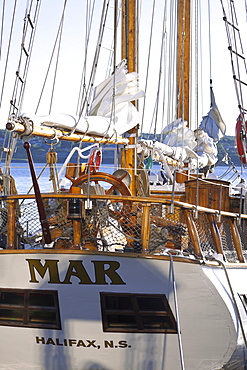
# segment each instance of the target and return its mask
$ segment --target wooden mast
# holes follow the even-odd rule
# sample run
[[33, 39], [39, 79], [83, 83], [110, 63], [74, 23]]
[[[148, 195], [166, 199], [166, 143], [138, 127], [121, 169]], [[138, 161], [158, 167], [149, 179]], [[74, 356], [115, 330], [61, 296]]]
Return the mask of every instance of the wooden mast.
[[178, 14], [177, 47], [177, 118], [182, 118], [187, 121], [189, 126], [190, 117], [189, 116], [190, 90], [190, 32], [191, 34], [190, 26], [191, 0], [178, 0]]
[[[127, 61], [128, 72], [135, 72], [138, 70], [137, 65], [137, 39], [136, 4], [136, 0], [123, 0], [122, 3], [122, 59], [126, 59]], [[132, 129], [128, 131], [129, 147], [126, 152], [122, 151], [122, 166], [126, 168], [129, 172], [131, 176], [132, 182], [131, 180], [130, 188], [132, 195], [136, 195], [136, 186], [135, 163], [136, 165], [135, 147], [137, 142], [138, 130], [138, 125]], [[136, 102], [131, 102], [134, 104]]]

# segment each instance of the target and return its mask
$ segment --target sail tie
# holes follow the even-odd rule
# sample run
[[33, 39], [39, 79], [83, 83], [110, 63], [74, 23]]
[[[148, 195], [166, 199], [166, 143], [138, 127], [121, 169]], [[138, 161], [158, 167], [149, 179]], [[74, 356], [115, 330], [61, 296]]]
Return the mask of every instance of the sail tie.
[[24, 140], [24, 141], [29, 139], [32, 134], [34, 126], [34, 124], [32, 120], [27, 117], [21, 117], [21, 115], [18, 119], [19, 122], [18, 123], [22, 124], [24, 128], [24, 132], [20, 135], [20, 138]]

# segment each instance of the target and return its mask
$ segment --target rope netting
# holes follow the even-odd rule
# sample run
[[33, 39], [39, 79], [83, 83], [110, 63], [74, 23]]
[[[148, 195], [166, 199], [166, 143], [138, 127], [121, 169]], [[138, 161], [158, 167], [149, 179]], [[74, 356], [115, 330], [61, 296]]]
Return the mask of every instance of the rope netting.
[[[87, 205], [89, 199], [81, 198], [70, 198], [68, 193], [68, 198], [44, 198], [44, 204], [45, 210], [50, 229], [52, 239], [55, 243], [55, 249], [75, 249], [75, 238], [80, 241], [76, 249], [86, 249], [99, 251], [140, 253], [161, 255], [173, 250], [175, 254], [195, 255], [194, 237], [191, 233], [191, 227], [188, 223], [187, 210], [175, 205], [172, 214], [170, 204], [166, 203], [155, 203], [155, 201], [150, 204], [138, 201], [128, 201], [127, 207], [124, 200], [98, 199], [94, 196]], [[194, 211], [190, 210], [195, 228], [194, 234], [197, 234], [198, 241], [203, 258], [209, 258], [218, 253], [213, 229], [217, 229], [219, 242], [226, 260], [230, 262], [239, 261], [235, 246], [237, 233], [239, 242], [242, 246], [243, 256], [247, 257], [247, 242], [246, 219], [234, 220], [227, 216], [221, 216], [221, 221], [214, 215], [199, 211], [197, 217], [192, 216]], [[36, 200], [26, 200], [20, 203], [16, 201], [16, 220], [17, 248], [24, 249], [44, 248], [44, 243]], [[0, 208], [0, 247], [5, 248], [8, 231], [8, 208]], [[144, 248], [143, 234], [147, 230], [143, 229], [145, 207], [149, 207], [149, 221], [145, 228], [148, 229], [147, 235], [149, 240], [148, 244]], [[77, 212], [71, 215], [71, 209]]]
[[[142, 252], [142, 224], [143, 204], [134, 201], [131, 206], [125, 207], [121, 201], [112, 202], [109, 200], [100, 200], [92, 199], [92, 208], [85, 209], [85, 200], [79, 200], [79, 208], [82, 210], [81, 217], [77, 219], [80, 224], [81, 234], [81, 247], [87, 248], [88, 245], [93, 246], [98, 250], [111, 251], [130, 249], [134, 252]], [[170, 248], [181, 250], [189, 248], [189, 237], [187, 227], [184, 221], [182, 212], [177, 209], [174, 215], [168, 215], [168, 209], [166, 205], [160, 204], [153, 204], [150, 208], [150, 234], [149, 253], [162, 253], [163, 249]], [[53, 240], [57, 239], [57, 247], [62, 248], [69, 248], [73, 246], [73, 220], [68, 216], [69, 200], [53, 199], [49, 198], [44, 201], [45, 209]], [[42, 233], [36, 201], [28, 201], [21, 203], [20, 210], [20, 216], [18, 220], [19, 228], [18, 232], [21, 239], [21, 248], [43, 248]], [[5, 226], [7, 223], [7, 213], [5, 210]], [[3, 232], [7, 231], [6, 226]]]

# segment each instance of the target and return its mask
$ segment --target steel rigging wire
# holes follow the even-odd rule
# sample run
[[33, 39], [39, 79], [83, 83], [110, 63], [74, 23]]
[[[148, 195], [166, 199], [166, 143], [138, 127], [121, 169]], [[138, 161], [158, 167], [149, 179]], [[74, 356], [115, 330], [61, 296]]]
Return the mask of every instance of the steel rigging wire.
[[62, 35], [63, 30], [64, 20], [65, 9], [67, 4], [67, 0], [64, 1], [64, 6], [61, 19], [60, 27], [59, 38], [58, 47], [56, 63], [54, 75], [52, 90], [51, 97], [50, 105], [49, 110], [49, 114], [51, 113], [52, 103], [53, 103], [54, 91], [56, 79], [57, 73], [58, 63], [60, 51]]
[[64, 16], [67, 3], [67, 0], [64, 1], [63, 9], [56, 37], [49, 63], [44, 81], [41, 91], [40, 95], [35, 112], [35, 114], [37, 114], [43, 94], [47, 81], [53, 59], [57, 46], [58, 44], [57, 60], [56, 65], [56, 69], [53, 80], [53, 85], [50, 104], [49, 113], [51, 112], [52, 103], [54, 94], [54, 89], [56, 77], [57, 65], [59, 56], [59, 52], [61, 43], [61, 38], [64, 20]]
[[165, 52], [165, 31], [166, 21], [165, 23], [166, 17], [167, 8], [167, 4], [166, 1], [164, 5], [163, 20], [162, 32], [161, 43], [160, 64], [159, 69], [159, 74], [157, 91], [156, 104], [154, 110], [154, 116], [155, 114], [154, 123], [154, 140], [156, 140], [157, 129], [158, 117], [159, 108], [160, 94], [161, 81], [162, 71], [162, 64]]
[[89, 105], [91, 99], [92, 93], [92, 88], [94, 85], [95, 76], [99, 58], [100, 51], [101, 49], [103, 36], [106, 23], [106, 19], [108, 12], [109, 4], [109, 0], [105, 0], [103, 4], [102, 15], [101, 14], [100, 26], [98, 34], [98, 36], [94, 58], [92, 65], [92, 68], [88, 83], [88, 89], [87, 87], [85, 96], [82, 96], [81, 101], [79, 113], [79, 118], [81, 117], [85, 110], [86, 111], [87, 111], [88, 103]]
[[150, 33], [149, 43], [148, 54], [148, 58], [146, 72], [146, 77], [144, 90], [145, 94], [144, 99], [142, 116], [141, 129], [141, 133], [143, 133], [143, 126], [144, 116], [146, 101], [146, 94], [148, 82], [149, 74], [150, 60], [151, 50], [152, 38], [153, 30], [154, 16], [155, 4], [155, 0], [153, 1], [152, 12], [151, 20]]
[[[21, 42], [21, 47], [19, 60], [16, 75], [9, 112], [9, 117], [17, 117], [18, 113], [21, 111], [23, 100], [26, 83], [26, 80], [29, 68], [30, 60], [32, 53], [33, 46], [33, 42], [35, 37], [36, 29], [37, 22], [38, 22], [40, 6], [41, 6], [41, 1], [35, 0], [31, 1], [27, 0], [25, 13], [23, 30]], [[12, 158], [13, 152], [17, 138], [13, 136], [12, 132], [5, 135], [3, 146], [9, 148], [6, 152], [6, 172], [9, 172], [9, 165]], [[12, 19], [7, 52], [4, 76], [0, 101], [0, 106], [1, 106], [4, 88], [10, 48], [15, 17], [17, 0], [15, 1], [13, 9]], [[22, 60], [25, 56], [26, 59], [22, 65]], [[1, 153], [1, 161], [3, 156], [4, 150]], [[26, 40], [28, 35], [29, 39]], [[30, 29], [30, 32], [27, 30]], [[8, 143], [6, 144], [7, 139]], [[36, 3], [36, 5], [32, 5]]]
[[5, 11], [5, 0], [3, 0], [2, 11], [2, 19], [1, 24], [0, 39], [0, 63], [1, 61], [2, 52], [3, 36], [3, 27], [4, 23]]
[[[13, 8], [12, 18], [8, 44], [5, 66], [3, 79], [2, 82], [2, 86], [0, 98], [0, 108], [2, 104], [3, 95], [3, 93], [5, 86], [6, 76], [8, 64], [10, 49], [12, 38], [14, 23], [16, 11], [17, 0], [15, 0]], [[4, 18], [5, 10], [4, 12], [5, 6], [5, 1], [3, 4], [2, 21], [2, 25], [1, 36], [3, 31]], [[2, 41], [1, 43], [1, 51], [2, 49]], [[2, 40], [2, 35], [1, 38]]]
[[89, 40], [91, 32], [93, 17], [93, 15], [95, 7], [95, 0], [94, 0], [92, 4], [91, 5], [91, 1], [87, 1], [86, 5], [85, 34], [85, 56], [83, 64], [83, 69], [81, 79], [80, 88], [78, 97], [77, 108], [76, 112], [78, 116], [79, 114], [80, 109], [80, 105], [81, 99], [82, 101], [84, 97], [86, 98], [87, 91], [86, 90], [86, 82], [87, 62]]
[[[230, 22], [228, 20], [224, 5], [222, 0], [221, 1], [222, 9], [224, 18], [226, 31], [228, 40], [228, 50], [230, 51], [232, 70], [235, 88], [240, 114], [243, 110], [246, 111], [244, 107], [243, 97], [242, 84], [247, 85], [242, 82], [240, 76], [240, 72], [244, 69], [246, 76], [247, 72], [246, 60], [243, 56], [244, 53], [239, 29], [238, 28], [238, 23], [236, 14], [234, 1], [232, 0], [229, 3], [229, 8]], [[240, 61], [244, 62], [243, 63], [243, 68], [240, 67]]]

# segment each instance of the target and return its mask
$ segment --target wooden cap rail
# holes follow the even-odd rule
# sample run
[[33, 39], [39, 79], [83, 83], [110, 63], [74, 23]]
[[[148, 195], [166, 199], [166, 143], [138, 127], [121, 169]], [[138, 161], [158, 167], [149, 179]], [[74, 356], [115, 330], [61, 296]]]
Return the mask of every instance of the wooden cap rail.
[[[171, 204], [171, 200], [163, 198], [157, 196], [145, 197], [132, 196], [104, 195], [90, 195], [91, 200], [92, 199], [107, 200], [111, 199], [114, 201], [125, 201], [147, 203], [155, 203], [164, 204], [168, 205]], [[52, 194], [54, 193], [41, 193], [42, 198], [47, 199], [55, 198], [61, 199], [78, 198], [83, 199], [87, 199], [87, 195], [83, 194], [79, 195], [70, 193]], [[34, 194], [20, 194], [16, 195], [1, 196], [0, 199], [4, 201], [9, 200], [31, 199], [35, 199]], [[187, 209], [194, 210], [196, 206], [189, 203], [174, 200], [174, 205], [182, 208]], [[218, 210], [205, 207], [199, 205], [197, 208], [199, 212], [203, 212], [211, 214], [218, 215], [219, 211]], [[221, 215], [236, 218], [240, 216], [238, 212], [233, 212], [221, 211]], [[247, 214], [241, 214], [241, 218], [247, 219]]]

